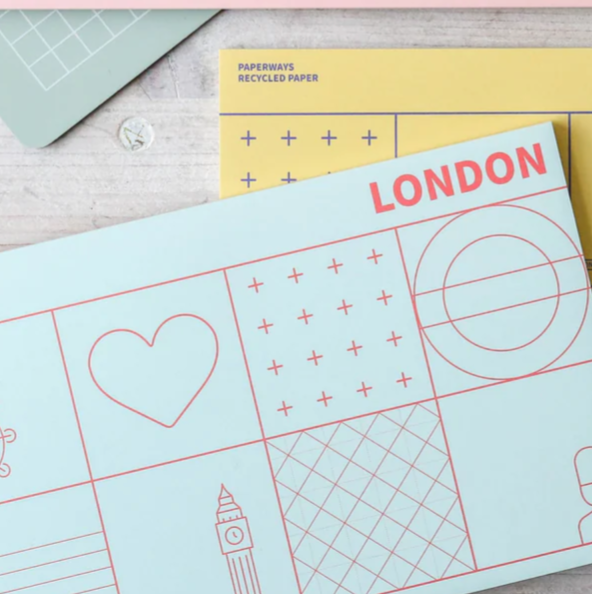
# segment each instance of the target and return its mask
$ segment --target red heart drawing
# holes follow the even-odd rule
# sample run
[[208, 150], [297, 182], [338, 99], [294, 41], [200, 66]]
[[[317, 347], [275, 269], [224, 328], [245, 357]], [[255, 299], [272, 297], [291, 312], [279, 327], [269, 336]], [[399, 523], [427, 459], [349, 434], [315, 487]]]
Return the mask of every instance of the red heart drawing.
[[188, 410], [209, 381], [217, 364], [219, 352], [218, 338], [214, 329], [204, 318], [191, 314], [178, 314], [167, 319], [158, 326], [151, 340], [130, 329], [115, 329], [104, 334], [95, 341], [89, 353], [88, 366], [93, 381], [99, 390], [113, 402], [142, 417], [166, 428], [173, 428]]

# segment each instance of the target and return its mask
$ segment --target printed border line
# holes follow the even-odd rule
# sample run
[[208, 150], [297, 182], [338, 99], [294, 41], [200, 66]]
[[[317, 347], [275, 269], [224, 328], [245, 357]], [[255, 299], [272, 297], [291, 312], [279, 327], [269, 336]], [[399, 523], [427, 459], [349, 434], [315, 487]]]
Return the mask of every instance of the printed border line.
[[290, 540], [286, 523], [282, 513], [281, 499], [276, 481], [268, 442], [266, 438], [253, 381], [247, 355], [237, 314], [228, 275], [225, 269], [223, 273], [229, 297], [232, 311], [241, 349], [255, 408], [269, 469], [271, 474], [271, 478], [277, 501], [278, 509], [282, 520], [286, 541], [292, 562], [293, 569], [296, 583], [300, 592], [302, 592], [300, 581]]
[[[252, 441], [207, 451], [162, 462], [156, 463], [151, 465], [95, 478], [91, 480], [71, 484], [21, 496], [5, 500], [0, 502], [0, 506], [24, 500], [59, 492], [84, 486], [88, 486], [92, 484], [126, 476], [191, 460], [249, 446], [263, 443], [264, 439], [258, 439]], [[102, 534], [101, 531], [95, 534]]]
[[89, 457], [76, 402], [63, 348], [55, 313], [52, 310], [51, 314], [64, 371], [65, 376], [70, 394], [76, 422], [78, 429], [85, 458], [90, 481], [94, 496], [99, 519], [104, 538], [113, 577], [117, 594], [120, 594], [120, 591], [108, 537], [106, 532], [104, 520], [93, 475]]
[[[554, 551], [530, 556], [525, 558], [498, 564], [451, 576], [440, 578], [433, 581], [418, 584], [398, 589], [385, 592], [382, 594], [393, 594], [405, 590], [409, 590], [433, 584], [444, 582], [463, 577], [466, 577], [492, 570], [499, 569], [517, 564], [535, 560], [550, 556], [586, 548], [592, 546], [592, 542], [588, 544], [580, 544]], [[548, 575], [550, 572], [542, 575]]]
[[494, 203], [467, 208], [444, 214], [364, 233], [323, 243], [296, 249], [235, 264], [156, 283], [84, 300], [48, 309], [0, 320], [0, 325], [21, 320], [40, 315], [58, 312], [64, 310], [142, 291], [197, 278], [208, 275], [232, 270], [275, 259], [355, 240], [395, 231], [412, 226], [480, 210], [569, 189], [567, 185], [562, 186], [553, 188], [500, 201]]
[[[419, 405], [434, 401], [433, 397], [398, 405], [316, 425], [273, 435], [267, 437], [220, 448], [157, 463], [151, 465], [98, 477], [93, 479], [94, 483], [102, 482], [146, 471], [192, 460], [254, 445], [261, 444], [307, 431], [311, 431], [340, 423], [345, 423], [370, 416], [382, 414], [410, 406]], [[592, 364], [592, 359], [584, 361], [544, 370], [531, 375], [508, 379], [438, 396], [440, 400], [521, 380], [571, 368]], [[88, 480], [22, 496], [0, 501], [0, 506], [28, 499], [42, 496], [78, 487], [91, 485], [92, 481]]]
[[572, 113], [569, 113], [568, 116], [568, 178], [567, 180], [571, 198], [572, 184]]
[[426, 366], [428, 373], [433, 394], [433, 399], [436, 405], [448, 456], [451, 471], [453, 478], [464, 523], [473, 562], [475, 568], [479, 568], [474, 550], [472, 540], [470, 527], [466, 517], [463, 501], [457, 477], [456, 472], [443, 417], [428, 356], [419, 316], [410, 281], [407, 265], [405, 259], [401, 241], [398, 230], [395, 230], [394, 234], [399, 250], [408, 290], [417, 326], [416, 329], [420, 338]]

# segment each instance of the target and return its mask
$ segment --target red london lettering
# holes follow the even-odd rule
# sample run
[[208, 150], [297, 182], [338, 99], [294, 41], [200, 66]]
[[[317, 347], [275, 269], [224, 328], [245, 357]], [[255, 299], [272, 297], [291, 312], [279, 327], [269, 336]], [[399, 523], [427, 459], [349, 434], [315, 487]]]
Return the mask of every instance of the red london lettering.
[[520, 170], [523, 178], [526, 179], [530, 177], [529, 165], [538, 175], [543, 175], [547, 173], [547, 170], [540, 142], [533, 145], [534, 156], [529, 153], [525, 147], [519, 147], [516, 151]]
[[[379, 214], [395, 210], [398, 206], [409, 207], [417, 205], [425, 195], [433, 202], [444, 197], [448, 198], [477, 191], [485, 184], [505, 185], [515, 179], [519, 173], [523, 179], [548, 173], [541, 143], [534, 143], [531, 148], [520, 147], [507, 151], [497, 151], [470, 159], [426, 169], [418, 173], [403, 173], [395, 178], [392, 187], [392, 196], [385, 197], [377, 181], [369, 184], [375, 212]], [[387, 186], [387, 180], [381, 180], [382, 189]]]
[[[420, 181], [416, 176], [409, 174], [398, 176], [394, 183], [393, 189], [396, 201], [403, 206], [412, 206], [416, 204], [421, 200], [423, 193], [423, 189]], [[410, 198], [406, 197], [403, 190], [403, 184], [406, 184], [407, 188], [412, 188], [413, 194]]]
[[[489, 179], [494, 183], [500, 185], [507, 184], [513, 179], [515, 171], [513, 160], [507, 153], [501, 152], [496, 152], [488, 157], [486, 164], [486, 172]], [[502, 167], [506, 170], [503, 175], [499, 175], [496, 171], [496, 163], [503, 163]], [[498, 165], [498, 171], [500, 168]]]
[[431, 169], [426, 170], [424, 173], [429, 196], [431, 200], [436, 200], [438, 197], [436, 187], [447, 197], [454, 195], [454, 188], [449, 167], [446, 165], [441, 167], [441, 177]]
[[[477, 190], [481, 185], [483, 181], [483, 174], [480, 165], [474, 161], [466, 160], [467, 161], [462, 161], [455, 164], [456, 173], [458, 178], [461, 193], [468, 193]], [[472, 170], [473, 181], [469, 182], [467, 179], [466, 170]]]
[[394, 203], [383, 204], [378, 185], [375, 181], [370, 184], [370, 188], [375, 210], [377, 214], [387, 212], [395, 209]]

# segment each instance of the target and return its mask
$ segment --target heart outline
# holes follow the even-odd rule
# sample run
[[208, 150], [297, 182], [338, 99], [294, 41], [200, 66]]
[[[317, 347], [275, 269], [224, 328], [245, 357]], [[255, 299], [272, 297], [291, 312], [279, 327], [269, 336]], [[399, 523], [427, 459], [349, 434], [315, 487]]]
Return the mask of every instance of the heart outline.
[[[217, 365], [219, 354], [219, 343], [217, 334], [213, 327], [208, 321], [201, 317], [194, 314], [183, 313], [171, 316], [163, 321], [157, 328], [154, 333], [151, 341], [147, 340], [142, 334], [133, 330], [124, 328], [114, 329], [102, 334], [94, 343], [89, 353], [88, 360], [88, 368], [93, 382], [100, 392], [116, 404], [138, 415], [163, 427], [169, 429], [174, 428], [192, 405], [207, 384], [211, 378]], [[108, 336], [117, 333], [123, 332], [134, 336], [142, 340], [147, 347], [153, 348], [159, 333], [166, 324], [178, 318], [191, 318], [199, 321], [205, 324], [211, 332], [214, 338], [215, 344], [215, 357], [211, 368], [207, 376], [198, 389], [176, 418], [172, 424], [165, 423], [117, 399], [102, 388], [93, 371], [92, 364], [92, 356], [99, 342]]]

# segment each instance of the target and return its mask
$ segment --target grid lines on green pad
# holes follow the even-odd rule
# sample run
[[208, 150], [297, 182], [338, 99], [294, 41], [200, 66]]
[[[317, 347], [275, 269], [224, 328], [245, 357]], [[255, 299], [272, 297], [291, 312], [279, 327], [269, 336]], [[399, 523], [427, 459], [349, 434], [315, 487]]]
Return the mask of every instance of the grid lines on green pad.
[[136, 24], [148, 11], [123, 10], [119, 11], [95, 10], [80, 10], [60, 11], [0, 11], [0, 35], [8, 44], [44, 90], [49, 90], [132, 26]]

